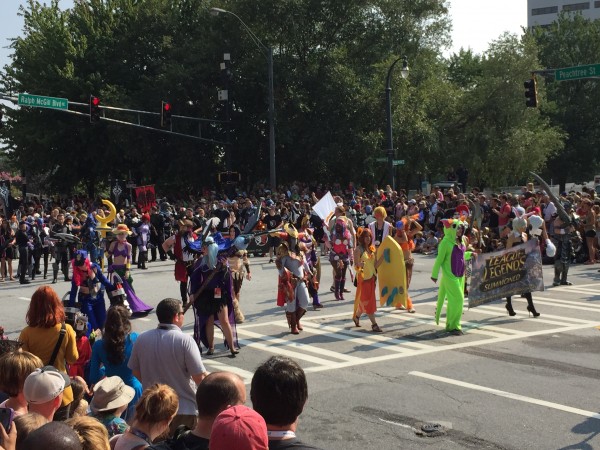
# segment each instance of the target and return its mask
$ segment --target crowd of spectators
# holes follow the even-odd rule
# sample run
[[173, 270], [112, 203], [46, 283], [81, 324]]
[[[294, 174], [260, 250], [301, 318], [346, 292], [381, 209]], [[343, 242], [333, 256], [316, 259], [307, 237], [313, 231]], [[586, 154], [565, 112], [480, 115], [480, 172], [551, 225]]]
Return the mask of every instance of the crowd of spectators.
[[78, 360], [75, 333], [55, 292], [48, 285], [39, 287], [32, 297], [26, 319], [27, 323], [17, 342], [2, 340], [0, 363], [0, 408], [10, 409], [9, 429], [0, 426], [0, 450], [57, 449], [112, 450], [241, 449], [256, 450], [279, 449], [315, 449], [296, 438], [298, 419], [308, 398], [308, 384], [303, 370], [294, 360], [279, 356], [270, 358], [257, 368], [251, 383], [250, 398], [253, 408], [246, 406], [247, 399], [245, 381], [234, 373], [224, 371], [209, 373], [204, 367], [199, 349], [192, 337], [183, 332], [183, 306], [181, 300], [166, 298], [157, 304], [158, 327], [138, 335], [133, 333], [124, 308], [117, 306], [109, 308], [104, 336], [93, 344], [93, 377], [69, 376], [69, 365]]

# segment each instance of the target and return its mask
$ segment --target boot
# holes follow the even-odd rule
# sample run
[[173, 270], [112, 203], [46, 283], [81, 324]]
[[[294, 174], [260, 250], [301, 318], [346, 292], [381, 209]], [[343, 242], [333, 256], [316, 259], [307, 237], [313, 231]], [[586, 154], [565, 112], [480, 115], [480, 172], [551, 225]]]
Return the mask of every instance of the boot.
[[507, 311], [508, 311], [509, 316], [515, 316], [516, 314], [516, 313], [513, 308], [512, 304], [512, 300], [511, 297], [507, 297], [505, 306]]
[[303, 327], [301, 325], [300, 320], [306, 312], [306, 310], [302, 308], [298, 308], [295, 313], [296, 314], [296, 318], [297, 328], [299, 331], [303, 331]]
[[146, 251], [141, 253], [142, 266], [142, 270], [147, 270], [146, 263], [148, 260], [148, 252]]
[[45, 279], [47, 279], [47, 275], [48, 269], [47, 265], [44, 266], [43, 277]]
[[312, 297], [313, 297], [313, 309], [315, 310], [323, 308], [323, 306], [320, 302], [319, 299], [318, 294], [319, 293], [315, 292]]
[[340, 300], [341, 295], [340, 294], [340, 285], [341, 281], [340, 280], [336, 278], [334, 284], [334, 292], [335, 298], [336, 300]]
[[240, 324], [244, 322], [245, 318], [239, 306], [239, 301], [234, 299], [233, 301], [233, 305], [235, 321], [236, 324]]
[[52, 284], [53, 284], [57, 283], [58, 271], [58, 267], [54, 268], [53, 269], [53, 277]]
[[291, 334], [295, 334], [295, 335], [299, 334], [299, 329], [298, 331], [297, 324], [296, 313], [286, 312], [286, 316], [291, 330]]
[[529, 294], [526, 294], [527, 303], [528, 303], [527, 309], [529, 313], [535, 317], [541, 316], [539, 315], [541, 314], [537, 312], [534, 306], [532, 299], [531, 293], [527, 293]]
[[558, 286], [560, 285], [561, 273], [561, 269], [562, 263], [555, 263], [554, 272], [553, 286]]
[[345, 300], [343, 296], [345, 284], [345, 278], [342, 278], [340, 281], [339, 294], [340, 300]]
[[560, 285], [572, 285], [572, 283], [567, 280], [569, 265], [567, 264], [563, 264], [562, 276], [561, 278]]
[[69, 277], [68, 265], [69, 264], [64, 262], [60, 264], [62, 265], [61, 266], [64, 277], [64, 281], [71, 281]]

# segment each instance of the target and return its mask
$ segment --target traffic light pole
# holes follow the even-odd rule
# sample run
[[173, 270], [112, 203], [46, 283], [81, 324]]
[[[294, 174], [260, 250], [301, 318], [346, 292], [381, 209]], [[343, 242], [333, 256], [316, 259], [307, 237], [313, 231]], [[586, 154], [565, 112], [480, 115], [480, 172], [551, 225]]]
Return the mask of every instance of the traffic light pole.
[[386, 105], [387, 127], [387, 156], [389, 183], [392, 189], [395, 190], [395, 178], [394, 161], [393, 132], [392, 121], [391, 98], [391, 75], [395, 66], [402, 58], [397, 58], [388, 69], [386, 81]]

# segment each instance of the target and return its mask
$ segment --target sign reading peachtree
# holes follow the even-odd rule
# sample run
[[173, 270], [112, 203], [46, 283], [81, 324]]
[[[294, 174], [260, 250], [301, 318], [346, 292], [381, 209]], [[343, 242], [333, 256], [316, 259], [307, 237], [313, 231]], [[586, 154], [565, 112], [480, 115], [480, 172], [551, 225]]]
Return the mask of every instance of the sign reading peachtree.
[[595, 77], [600, 77], [600, 64], [595, 64], [593, 65], [588, 65], [571, 67], [567, 68], [557, 69], [555, 72], [555, 77], [556, 81], [574, 80], [579, 79]]
[[42, 108], [59, 109], [65, 110], [68, 109], [68, 100], [63, 98], [58, 98], [42, 96], [27, 94], [19, 94], [18, 100], [18, 104], [22, 106], [38, 107]]

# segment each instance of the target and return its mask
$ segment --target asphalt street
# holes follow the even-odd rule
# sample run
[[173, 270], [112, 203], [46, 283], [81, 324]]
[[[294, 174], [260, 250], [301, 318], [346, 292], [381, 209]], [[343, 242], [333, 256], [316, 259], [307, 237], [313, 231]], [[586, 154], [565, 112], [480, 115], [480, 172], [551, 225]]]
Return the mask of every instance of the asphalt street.
[[[376, 318], [385, 333], [373, 334], [365, 316], [359, 329], [351, 321], [353, 294], [346, 294], [346, 301], [336, 301], [330, 291], [331, 271], [325, 259], [321, 288], [324, 307], [321, 311], [309, 311], [303, 320], [304, 331], [298, 336], [289, 335], [284, 315], [276, 306], [277, 270], [267, 257], [251, 258], [253, 281], [243, 283], [241, 302], [247, 321], [237, 327], [242, 351], [235, 359], [229, 358], [218, 333], [215, 356], [203, 358], [209, 370], [228, 370], [238, 373], [249, 383], [256, 366], [273, 354], [286, 355], [298, 361], [308, 374], [309, 400], [299, 422], [298, 436], [306, 442], [331, 450], [420, 448], [443, 449], [481, 448], [498, 449], [600, 449], [600, 403], [597, 386], [600, 373], [600, 279], [599, 266], [572, 266], [570, 276], [573, 286], [552, 287], [552, 266], [544, 266], [545, 291], [532, 293], [540, 318], [528, 317], [525, 299], [512, 297], [517, 316], [508, 317], [502, 301], [463, 311], [464, 336], [450, 336], [433, 319], [437, 287], [429, 279], [434, 257], [417, 255], [411, 290], [416, 314], [380, 308]], [[22, 286], [14, 282], [0, 284], [0, 322], [9, 336], [16, 338], [25, 324], [25, 315], [31, 293], [45, 281], [36, 279], [31, 285]], [[173, 262], [150, 263], [148, 271], [134, 270], [134, 286], [140, 298], [153, 306], [166, 297], [178, 297], [178, 286], [173, 279]], [[156, 316], [133, 319], [134, 329], [140, 333], [156, 326]], [[193, 333], [193, 314], [191, 310], [186, 315], [184, 332]], [[70, 283], [60, 282], [54, 286], [61, 297], [70, 289]]]

